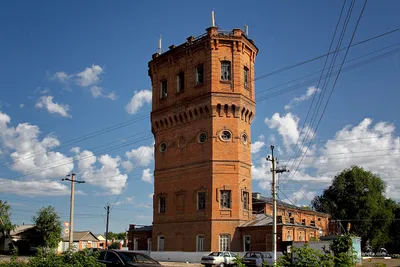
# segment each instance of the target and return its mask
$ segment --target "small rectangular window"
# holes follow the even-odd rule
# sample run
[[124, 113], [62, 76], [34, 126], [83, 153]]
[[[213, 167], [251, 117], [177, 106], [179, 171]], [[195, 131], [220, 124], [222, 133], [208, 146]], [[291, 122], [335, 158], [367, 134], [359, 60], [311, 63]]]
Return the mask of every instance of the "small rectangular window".
[[302, 219], [302, 225], [306, 225], [306, 220], [304, 219]]
[[184, 72], [179, 72], [177, 76], [177, 92], [184, 92]]
[[247, 192], [243, 192], [243, 208], [244, 210], [248, 210], [249, 208], [249, 193]]
[[198, 200], [197, 198], [198, 204], [198, 210], [204, 210], [206, 206], [206, 192], [198, 192]]
[[221, 208], [231, 208], [231, 191], [229, 190], [221, 190], [220, 193], [221, 196], [220, 205]]
[[166, 197], [164, 196], [160, 196], [159, 199], [159, 213], [165, 213], [166, 211]]
[[251, 236], [249, 235], [244, 235], [243, 241], [244, 245], [243, 243], [244, 252], [250, 251]]
[[167, 96], [167, 80], [162, 80], [164, 81], [161, 81], [160, 97], [162, 99], [166, 98]]
[[201, 64], [196, 67], [196, 85], [203, 84], [204, 82], [204, 66], [205, 65]]
[[224, 81], [230, 81], [231, 79], [231, 62], [229, 61], [221, 61], [221, 80]]
[[205, 239], [204, 235], [198, 235], [196, 238], [196, 251], [199, 252], [203, 252], [204, 250], [204, 239]]
[[230, 249], [229, 250], [230, 240], [230, 236], [228, 235], [220, 235], [219, 238], [219, 251], [229, 251]]
[[248, 88], [249, 86], [249, 69], [246, 67], [244, 67], [244, 84], [245, 88]]
[[293, 224], [294, 224], [294, 218], [292, 216], [290, 219], [290, 223]]
[[315, 226], [315, 221], [310, 221], [310, 226], [316, 227]]

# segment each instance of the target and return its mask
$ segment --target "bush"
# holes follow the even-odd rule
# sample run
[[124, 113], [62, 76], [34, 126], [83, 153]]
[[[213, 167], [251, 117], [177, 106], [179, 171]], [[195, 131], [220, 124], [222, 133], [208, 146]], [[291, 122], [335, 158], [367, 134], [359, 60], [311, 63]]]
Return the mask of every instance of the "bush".
[[108, 245], [108, 249], [120, 249], [120, 243], [118, 242], [113, 242], [109, 247]]
[[0, 263], [0, 267], [105, 267], [105, 265], [101, 263], [97, 262], [98, 253], [92, 253], [87, 249], [82, 251], [76, 252], [69, 250], [65, 254], [59, 255], [51, 251], [45, 250], [41, 248], [38, 252], [36, 256], [31, 258], [28, 263], [23, 262], [17, 260], [15, 256], [12, 257], [10, 262]]

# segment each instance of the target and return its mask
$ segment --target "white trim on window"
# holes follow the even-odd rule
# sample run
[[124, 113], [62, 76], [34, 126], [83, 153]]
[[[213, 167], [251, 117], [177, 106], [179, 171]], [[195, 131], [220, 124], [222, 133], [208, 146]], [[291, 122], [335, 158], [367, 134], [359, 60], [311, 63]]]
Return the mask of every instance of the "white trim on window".
[[205, 236], [201, 234], [202, 235], [197, 235], [196, 238], [196, 251], [199, 252], [203, 252], [204, 250], [204, 244]]
[[229, 251], [230, 249], [230, 235], [228, 234], [221, 234], [219, 237], [219, 251]]
[[159, 235], [157, 239], [158, 239], [157, 242], [157, 251], [164, 251], [165, 247], [165, 237], [163, 235]]

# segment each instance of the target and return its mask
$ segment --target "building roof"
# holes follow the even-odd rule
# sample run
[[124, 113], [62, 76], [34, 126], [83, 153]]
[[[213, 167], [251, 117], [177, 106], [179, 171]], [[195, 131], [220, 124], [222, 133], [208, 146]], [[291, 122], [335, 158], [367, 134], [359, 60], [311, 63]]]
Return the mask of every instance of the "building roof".
[[[89, 231], [74, 231], [73, 236], [73, 241], [99, 241], [97, 237], [92, 233]], [[68, 241], [69, 239], [68, 235], [63, 238], [63, 241]]]
[[273, 221], [273, 218], [270, 216], [266, 214], [257, 214], [253, 220], [246, 222], [239, 227], [248, 227], [261, 226], [265, 226], [272, 225]]
[[[277, 200], [277, 206], [281, 206], [293, 209], [301, 210], [306, 212], [310, 212], [320, 214], [324, 216], [330, 216], [329, 214], [316, 211], [301, 207], [293, 205], [290, 204], [280, 200]], [[257, 193], [253, 192], [252, 200], [253, 204], [261, 203], [265, 203], [272, 204], [273, 202], [273, 201], [272, 197], [266, 197], [259, 195], [259, 197], [257, 197], [253, 196], [260, 193]]]
[[34, 225], [17, 225], [14, 230], [10, 231], [10, 235], [12, 236], [20, 234], [26, 231], [35, 227]]
[[[249, 227], [268, 226], [272, 226], [273, 222], [273, 220], [272, 216], [265, 214], [256, 214], [253, 220], [246, 222], [239, 226], [240, 227]], [[310, 226], [304, 225], [300, 223], [285, 223], [279, 222], [281, 223], [277, 223], [277, 225], [292, 226], [307, 228], [319, 229], [319, 228], [314, 226]]]
[[137, 228], [132, 229], [134, 230], [128, 230], [131, 232], [145, 232], [152, 231], [152, 227], [151, 225], [149, 226], [145, 226]]

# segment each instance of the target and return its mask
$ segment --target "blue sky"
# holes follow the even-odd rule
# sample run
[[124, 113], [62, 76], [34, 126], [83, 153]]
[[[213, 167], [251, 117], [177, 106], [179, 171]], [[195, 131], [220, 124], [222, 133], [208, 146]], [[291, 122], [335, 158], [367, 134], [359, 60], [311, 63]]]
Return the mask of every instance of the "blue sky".
[[[170, 45], [183, 43], [187, 37], [201, 35], [211, 23], [210, 11], [215, 10], [216, 22], [220, 29], [229, 30], [249, 25], [249, 35], [260, 49], [256, 62], [256, 78], [327, 52], [342, 5], [340, 1], [308, 1], [304, 2], [282, 1], [255, 1], [246, 5], [242, 2], [203, 1], [193, 6], [184, 1], [117, 1], [9, 1], [0, 3], [0, 182], [0, 196], [11, 203], [14, 223], [29, 223], [36, 210], [43, 206], [54, 205], [64, 222], [69, 219], [69, 184], [60, 181], [63, 176], [73, 169], [77, 174], [77, 179], [83, 179], [88, 183], [77, 185], [75, 230], [105, 231], [105, 205], [118, 201], [111, 212], [110, 231], [123, 231], [131, 224], [150, 224], [152, 220], [152, 174], [153, 170], [152, 143], [149, 119], [136, 120], [149, 115], [151, 96], [147, 64], [157, 49], [158, 38], [162, 34], [164, 50]], [[286, 164], [293, 171], [282, 178], [280, 198], [300, 205], [307, 204], [327, 186], [334, 175], [344, 168], [357, 164], [381, 175], [388, 184], [387, 196], [400, 200], [397, 192], [400, 188], [400, 166], [399, 113], [400, 85], [399, 31], [349, 49], [347, 60], [359, 58], [348, 63], [352, 65], [386, 53], [394, 54], [342, 73], [311, 146], [293, 177], [295, 166], [288, 159], [295, 149], [298, 138], [302, 139], [308, 131], [300, 131], [313, 97], [317, 98], [323, 91], [306, 78], [278, 87], [274, 87], [322, 69], [324, 58], [301, 66], [256, 80], [257, 104], [257, 115], [252, 127], [253, 190], [269, 195], [270, 174], [268, 165], [263, 159], [269, 153], [268, 146], [274, 144], [282, 164]], [[399, 1], [370, 1], [367, 5], [353, 42], [358, 42], [399, 27]], [[348, 43], [364, 1], [357, 1], [342, 46]], [[98, 131], [115, 125], [121, 126], [101, 134]], [[286, 88], [287, 92], [274, 95], [269, 94]], [[343, 52], [338, 55], [337, 65], [344, 56]], [[363, 56], [380, 49], [384, 49], [368, 56]], [[90, 133], [97, 133], [88, 139]]]

